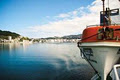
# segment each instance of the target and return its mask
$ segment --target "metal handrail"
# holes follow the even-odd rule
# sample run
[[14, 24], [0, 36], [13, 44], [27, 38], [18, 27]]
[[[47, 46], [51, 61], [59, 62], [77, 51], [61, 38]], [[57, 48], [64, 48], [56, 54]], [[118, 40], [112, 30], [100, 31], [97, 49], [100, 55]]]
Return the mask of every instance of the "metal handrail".
[[115, 64], [113, 68], [114, 72], [114, 76], [115, 80], [120, 80], [119, 77], [117, 70], [117, 68], [120, 68], [120, 64], [116, 64], [116, 66]]
[[[104, 24], [97, 24], [95, 25], [87, 25], [87, 27], [91, 27], [100, 26]], [[112, 24], [109, 26], [116, 26], [120, 25], [120, 24]]]

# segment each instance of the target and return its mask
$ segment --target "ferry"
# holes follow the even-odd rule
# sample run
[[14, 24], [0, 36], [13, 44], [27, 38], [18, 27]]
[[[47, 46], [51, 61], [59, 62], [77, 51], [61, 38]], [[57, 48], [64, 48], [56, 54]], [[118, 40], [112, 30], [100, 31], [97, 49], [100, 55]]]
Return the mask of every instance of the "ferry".
[[93, 80], [120, 80], [118, 73], [118, 70], [117, 70], [120, 66], [119, 64], [117, 64], [119, 60], [120, 56], [120, 24], [111, 24], [112, 20], [111, 21], [111, 16], [116, 16], [120, 14], [119, 11], [120, 9], [112, 9], [111, 11], [109, 7], [105, 9], [105, 0], [102, 0], [103, 4], [103, 11], [100, 12], [100, 25], [97, 25], [87, 26], [87, 28], [83, 31], [81, 40], [78, 43], [78, 47], [79, 47], [82, 58], [84, 58], [91, 66], [94, 70], [96, 74], [90, 79]]

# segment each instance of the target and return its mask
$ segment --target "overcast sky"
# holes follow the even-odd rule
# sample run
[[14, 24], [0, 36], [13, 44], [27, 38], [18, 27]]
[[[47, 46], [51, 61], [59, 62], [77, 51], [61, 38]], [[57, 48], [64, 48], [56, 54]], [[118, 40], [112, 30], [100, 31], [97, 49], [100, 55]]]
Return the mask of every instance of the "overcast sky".
[[[83, 29], [86, 28], [86, 25], [90, 25], [99, 24], [99, 13], [102, 9], [102, 1], [100, 0], [0, 0], [0, 29], [3, 30], [7, 30], [21, 34], [23, 36], [27, 36], [33, 38], [37, 38], [55, 36], [61, 36], [74, 34], [78, 34], [82, 33]], [[116, 8], [120, 8], [120, 4], [119, 0], [109, 0], [109, 7], [110, 5], [111, 9]], [[120, 16], [116, 17], [118, 18], [113, 19], [113, 22], [120, 23]], [[108, 5], [108, 0], [106, 0], [106, 8]]]

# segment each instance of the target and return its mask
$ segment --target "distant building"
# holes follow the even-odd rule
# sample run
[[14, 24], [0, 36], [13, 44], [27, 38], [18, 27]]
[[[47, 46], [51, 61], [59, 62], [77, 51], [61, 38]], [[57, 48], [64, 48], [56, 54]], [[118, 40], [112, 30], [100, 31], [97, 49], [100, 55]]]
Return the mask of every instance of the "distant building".
[[11, 41], [12, 41], [12, 36], [8, 36], [8, 40]]

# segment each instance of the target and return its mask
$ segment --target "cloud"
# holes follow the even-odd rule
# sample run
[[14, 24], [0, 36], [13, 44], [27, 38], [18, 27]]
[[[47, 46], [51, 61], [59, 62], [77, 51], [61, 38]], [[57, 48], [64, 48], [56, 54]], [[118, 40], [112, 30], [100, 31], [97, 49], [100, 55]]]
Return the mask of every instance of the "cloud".
[[50, 18], [50, 16], [46, 16], [46, 18]]
[[70, 17], [70, 15], [68, 14], [61, 14], [58, 16], [57, 17], [61, 18]]
[[66, 13], [58, 14], [60, 15], [56, 16], [56, 18], [67, 19], [72, 19], [76, 17], [81, 16], [86, 12], [83, 11], [88, 9], [84, 7], [79, 7], [81, 8], [76, 9], [73, 11]]
[[[83, 29], [86, 28], [86, 25], [92, 25], [99, 24], [100, 20], [99, 19], [99, 14], [102, 9], [102, 4], [101, 0], [95, 0], [93, 3], [85, 7], [86, 6], [82, 7], [81, 7], [77, 9], [76, 9], [73, 11], [66, 13], [62, 13], [57, 16], [54, 17], [58, 20], [51, 22], [50, 22], [47, 24], [42, 25], [34, 26], [27, 28], [26, 32], [23, 34], [25, 34], [30, 37], [44, 37], [57, 36], [61, 36], [73, 34], [78, 34], [82, 33]], [[109, 4], [111, 8], [120, 8], [120, 2], [117, 0], [110, 0], [110, 4]], [[116, 18], [113, 20], [118, 20], [120, 19], [120, 16], [119, 19], [116, 17], [117, 18], [113, 17]], [[107, 0], [106, 2], [106, 6], [108, 4]]]

